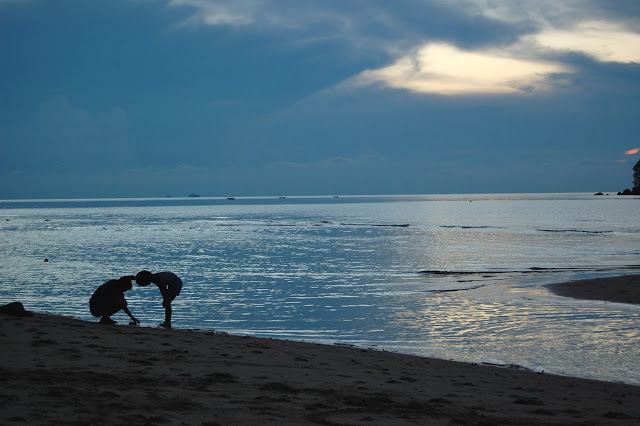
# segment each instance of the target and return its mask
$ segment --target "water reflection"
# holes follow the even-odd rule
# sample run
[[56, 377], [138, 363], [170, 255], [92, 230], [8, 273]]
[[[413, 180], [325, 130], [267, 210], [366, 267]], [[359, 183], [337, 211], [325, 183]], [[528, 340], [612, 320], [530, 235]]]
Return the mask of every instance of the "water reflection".
[[[425, 339], [429, 342], [427, 348], [410, 345], [415, 353], [458, 359], [483, 359], [508, 364], [517, 359], [529, 367], [538, 367], [547, 371], [560, 374], [578, 374], [591, 377], [615, 376], [625, 370], [625, 381], [640, 383], [640, 376], [635, 366], [640, 361], [640, 357], [635, 349], [640, 343], [640, 332], [637, 327], [640, 322], [640, 311], [634, 306], [586, 303], [582, 301], [564, 300], [555, 301], [549, 297], [544, 303], [531, 297], [527, 298], [492, 300], [484, 295], [473, 297], [458, 294], [449, 296], [449, 301], [438, 300], [421, 310], [396, 311], [395, 325], [398, 331], [398, 338], [407, 342]], [[625, 352], [625, 357], [620, 358], [620, 352]]]
[[[559, 373], [640, 382], [639, 353], [640, 308], [634, 306], [575, 301], [550, 295], [541, 284], [594, 275], [624, 273], [628, 265], [639, 264], [640, 233], [629, 218], [637, 217], [637, 207], [625, 202], [623, 211], [605, 209], [588, 201], [496, 200], [476, 198], [473, 203], [458, 198], [423, 201], [407, 200], [329, 204], [310, 204], [126, 206], [11, 210], [9, 222], [0, 222], [3, 278], [0, 294], [3, 300], [22, 300], [27, 308], [90, 319], [88, 300], [94, 290], [106, 280], [142, 270], [173, 270], [186, 281], [183, 291], [173, 303], [175, 327], [216, 329], [235, 333], [354, 344], [453, 359], [520, 364]], [[126, 295], [133, 313], [146, 325], [155, 326], [165, 315], [157, 289], [135, 287]]]

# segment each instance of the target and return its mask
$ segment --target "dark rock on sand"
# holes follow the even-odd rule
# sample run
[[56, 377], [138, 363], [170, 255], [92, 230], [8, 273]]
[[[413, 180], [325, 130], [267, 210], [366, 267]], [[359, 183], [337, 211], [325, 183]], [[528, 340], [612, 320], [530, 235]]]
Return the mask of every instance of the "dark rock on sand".
[[1, 306], [0, 307], [0, 313], [9, 315], [26, 317], [27, 316], [33, 316], [33, 313], [29, 311], [26, 311], [22, 303], [20, 302], [14, 302]]

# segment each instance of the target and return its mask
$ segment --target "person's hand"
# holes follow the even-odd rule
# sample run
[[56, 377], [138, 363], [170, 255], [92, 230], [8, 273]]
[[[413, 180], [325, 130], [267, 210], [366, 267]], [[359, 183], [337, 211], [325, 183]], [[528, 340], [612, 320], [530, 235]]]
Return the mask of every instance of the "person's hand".
[[134, 317], [133, 316], [132, 320], [129, 325], [136, 325], [140, 324], [140, 321]]

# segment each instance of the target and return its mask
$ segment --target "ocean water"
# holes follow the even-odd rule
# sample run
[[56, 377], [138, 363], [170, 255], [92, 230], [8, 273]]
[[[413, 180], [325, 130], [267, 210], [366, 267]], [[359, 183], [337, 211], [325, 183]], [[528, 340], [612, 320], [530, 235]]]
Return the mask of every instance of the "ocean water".
[[[180, 275], [186, 285], [174, 303], [173, 327], [224, 331], [228, 333], [358, 346], [462, 361], [495, 363], [566, 375], [640, 384], [640, 306], [556, 297], [544, 285], [584, 278], [640, 273], [640, 198], [587, 194], [506, 194], [496, 195], [384, 196], [217, 198], [73, 200], [0, 200], [0, 304], [20, 300], [28, 310], [67, 315], [95, 322], [87, 303], [94, 290], [106, 280], [148, 269], [154, 271], [170, 270]], [[126, 294], [130, 309], [146, 326], [154, 327], [164, 319], [160, 293], [154, 286], [143, 288], [136, 286]], [[122, 311], [112, 317], [124, 325], [129, 320]]]

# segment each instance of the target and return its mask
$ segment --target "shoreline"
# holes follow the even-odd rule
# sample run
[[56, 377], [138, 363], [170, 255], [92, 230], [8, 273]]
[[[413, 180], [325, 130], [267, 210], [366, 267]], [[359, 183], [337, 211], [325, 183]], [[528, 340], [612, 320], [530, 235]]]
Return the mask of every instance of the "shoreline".
[[0, 366], [0, 423], [55, 424], [202, 424], [206, 425], [251, 424], [439, 424], [632, 424], [640, 420], [640, 386], [545, 374], [480, 364], [470, 364], [360, 348], [231, 335], [217, 332], [104, 325], [72, 318], [37, 313], [30, 317], [0, 315], [0, 344], [3, 362]]
[[559, 296], [588, 300], [595, 300], [609, 302], [635, 304], [640, 304], [640, 274], [627, 275], [579, 280], [562, 283], [550, 284], [546, 286], [551, 292]]

